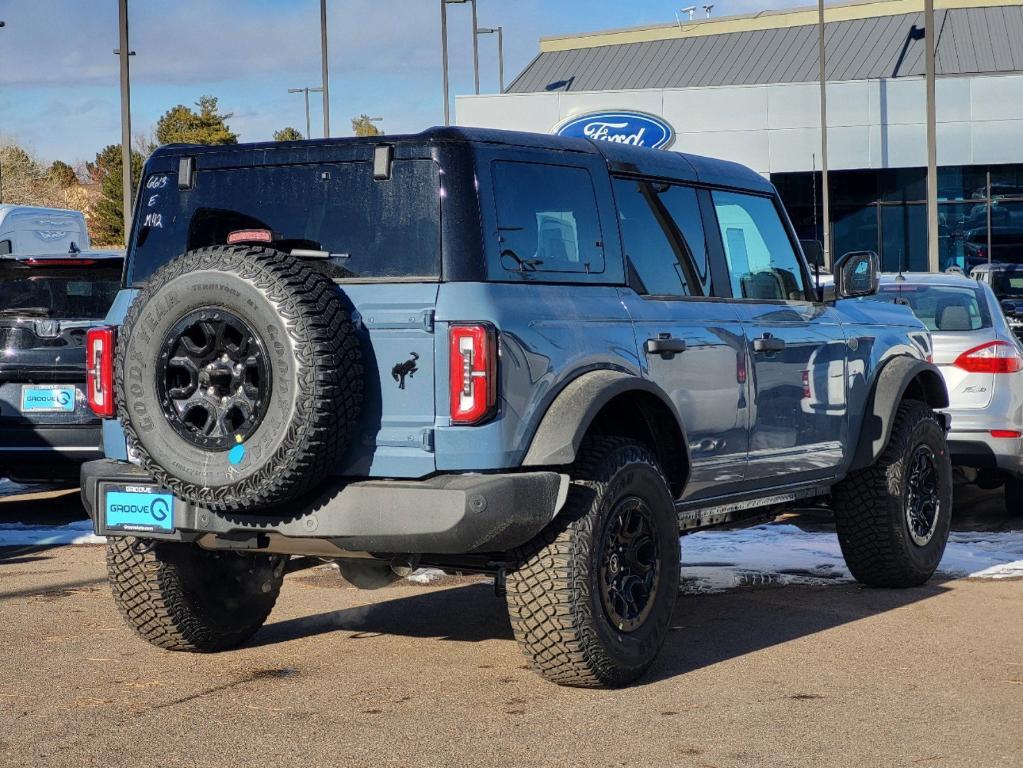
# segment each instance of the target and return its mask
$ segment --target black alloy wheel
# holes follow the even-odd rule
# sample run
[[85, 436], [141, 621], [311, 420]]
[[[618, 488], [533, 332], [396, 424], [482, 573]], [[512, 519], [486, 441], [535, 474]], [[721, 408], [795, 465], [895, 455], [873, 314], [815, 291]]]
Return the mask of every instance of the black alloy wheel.
[[925, 546], [934, 535], [941, 505], [936, 458], [930, 447], [926, 445], [918, 445], [910, 460], [907, 481], [906, 519], [912, 541], [918, 546]]
[[167, 421], [181, 437], [196, 446], [208, 450], [227, 450], [249, 438], [259, 426], [266, 411], [271, 383], [264, 343], [247, 323], [232, 313], [222, 309], [207, 308], [191, 312], [173, 326], [164, 338], [157, 367], [158, 396]]
[[630, 496], [620, 501], [607, 520], [601, 545], [600, 583], [602, 604], [610, 623], [622, 632], [631, 632], [643, 624], [653, 606], [660, 579], [660, 557], [651, 510], [641, 498]]

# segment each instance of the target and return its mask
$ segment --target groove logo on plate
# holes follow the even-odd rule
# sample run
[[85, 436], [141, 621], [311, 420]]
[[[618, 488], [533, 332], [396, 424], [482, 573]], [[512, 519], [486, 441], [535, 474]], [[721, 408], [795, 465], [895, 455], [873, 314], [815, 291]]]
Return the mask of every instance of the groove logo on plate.
[[106, 526], [113, 529], [136, 531], [173, 531], [173, 495], [163, 492], [133, 492], [110, 490], [106, 494], [105, 508]]

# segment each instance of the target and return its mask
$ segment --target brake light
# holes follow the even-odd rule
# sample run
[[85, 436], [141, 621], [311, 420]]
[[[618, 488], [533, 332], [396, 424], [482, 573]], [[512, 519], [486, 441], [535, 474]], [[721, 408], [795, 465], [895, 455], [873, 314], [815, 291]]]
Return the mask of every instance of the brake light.
[[116, 330], [111, 327], [100, 327], [87, 330], [86, 343], [86, 379], [87, 401], [92, 411], [101, 418], [112, 418], [114, 414], [113, 381], [113, 364]]
[[230, 232], [227, 237], [227, 244], [249, 243], [254, 242], [269, 243], [274, 241], [273, 233], [267, 229], [244, 229]]
[[96, 260], [85, 258], [37, 258], [31, 257], [24, 260], [28, 266], [50, 266], [54, 267], [67, 266], [88, 266], [96, 264]]
[[481, 324], [466, 325], [452, 325], [449, 332], [450, 369], [449, 374], [451, 421], [457, 424], [478, 424], [493, 414], [497, 400], [497, 369], [496, 336], [492, 326]]
[[1023, 370], [1023, 361], [1014, 345], [1004, 341], [994, 341], [973, 348], [961, 354], [954, 362], [954, 366], [971, 373], [989, 373], [993, 374], [1014, 373]]
[[1002, 430], [996, 429], [990, 431], [991, 436], [995, 438], [1017, 439], [1023, 436], [1020, 431], [1014, 430]]

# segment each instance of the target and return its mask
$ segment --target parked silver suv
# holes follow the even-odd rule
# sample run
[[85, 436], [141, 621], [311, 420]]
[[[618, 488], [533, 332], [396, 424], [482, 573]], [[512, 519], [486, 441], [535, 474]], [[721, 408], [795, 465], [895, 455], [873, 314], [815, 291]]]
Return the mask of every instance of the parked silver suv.
[[931, 331], [934, 346], [933, 359], [944, 379], [949, 393], [951, 424], [948, 442], [953, 464], [964, 478], [986, 487], [1004, 484], [1007, 510], [1011, 513], [1018, 511], [1023, 490], [1023, 351], [990, 284], [955, 274], [908, 273], [881, 276], [879, 292], [868, 299], [909, 306]]

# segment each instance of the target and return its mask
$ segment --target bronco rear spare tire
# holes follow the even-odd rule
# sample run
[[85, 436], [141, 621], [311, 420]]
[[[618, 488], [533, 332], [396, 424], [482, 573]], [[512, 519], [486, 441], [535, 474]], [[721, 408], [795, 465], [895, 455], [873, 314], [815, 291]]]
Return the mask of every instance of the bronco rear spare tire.
[[348, 443], [361, 411], [363, 380], [360, 352], [353, 327], [336, 285], [308, 265], [284, 252], [263, 248], [222, 246], [189, 251], [155, 272], [129, 309], [118, 338], [115, 379], [117, 408], [130, 447], [157, 481], [180, 497], [210, 509], [246, 509], [275, 504], [299, 495], [330, 474]]

